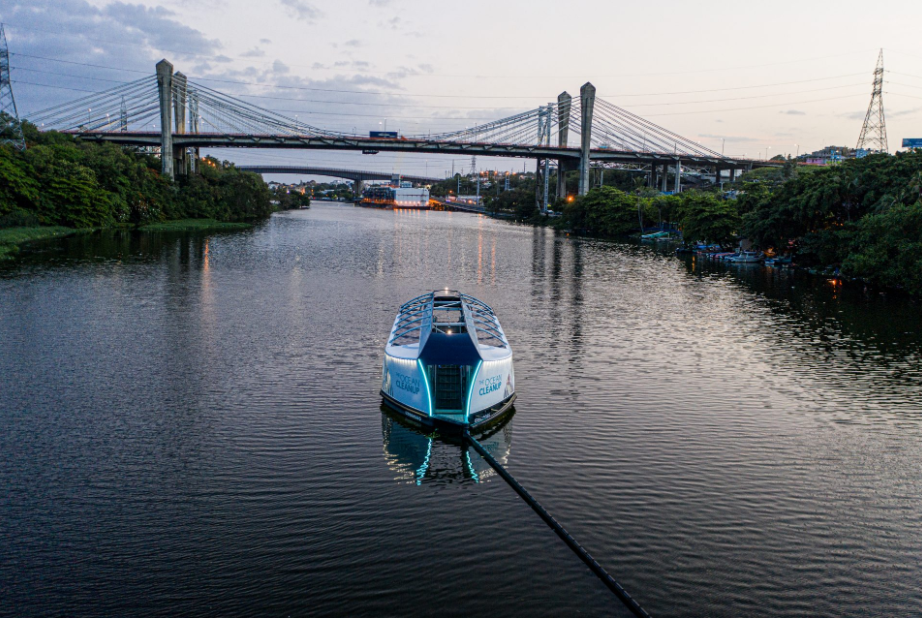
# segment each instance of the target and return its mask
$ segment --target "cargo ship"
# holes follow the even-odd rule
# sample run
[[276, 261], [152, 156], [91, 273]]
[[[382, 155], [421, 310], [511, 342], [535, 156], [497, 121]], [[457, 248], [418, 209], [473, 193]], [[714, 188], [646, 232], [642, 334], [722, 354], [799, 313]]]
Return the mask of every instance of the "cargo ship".
[[414, 421], [427, 425], [461, 430], [483, 426], [497, 420], [511, 410], [516, 395], [512, 351], [493, 309], [474, 297], [454, 291], [442, 290], [418, 296], [400, 307], [389, 336], [384, 355], [381, 395], [386, 405]]

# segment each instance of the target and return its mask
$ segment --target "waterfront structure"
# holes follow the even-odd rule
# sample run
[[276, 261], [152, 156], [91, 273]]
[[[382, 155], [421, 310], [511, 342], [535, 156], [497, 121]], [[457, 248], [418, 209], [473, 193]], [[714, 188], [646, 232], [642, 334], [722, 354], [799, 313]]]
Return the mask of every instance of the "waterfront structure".
[[396, 176], [389, 184], [369, 187], [362, 192], [361, 205], [398, 209], [426, 209], [430, 208], [429, 199], [429, 190], [425, 188], [414, 188], [412, 182], [402, 181]]

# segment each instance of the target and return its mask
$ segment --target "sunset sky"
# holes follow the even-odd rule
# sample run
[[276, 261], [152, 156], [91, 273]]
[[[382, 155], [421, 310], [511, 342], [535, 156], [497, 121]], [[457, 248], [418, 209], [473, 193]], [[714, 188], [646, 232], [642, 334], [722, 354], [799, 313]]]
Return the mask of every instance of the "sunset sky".
[[[891, 152], [897, 150], [903, 137], [922, 137], [922, 3], [905, 1], [775, 2], [758, 4], [719, 1], [694, 3], [666, 0], [656, 3], [603, 1], [519, 2], [388, 0], [313, 1], [299, 0], [163, 2], [138, 3], [74, 0], [11, 0], [0, 9], [10, 47], [15, 92], [22, 115], [153, 73], [154, 63], [164, 57], [196, 81], [317, 126], [340, 131], [397, 130], [405, 134], [435, 132], [478, 124], [553, 101], [563, 89], [575, 95], [584, 82], [593, 81], [601, 97], [726, 155], [755, 157], [810, 151], [829, 145], [855, 146], [869, 100], [873, 68], [882, 47], [888, 76], [884, 95]], [[438, 175], [470, 166], [469, 159], [449, 156], [253, 151], [219, 151], [216, 156], [242, 162], [313, 163]], [[483, 160], [478, 167], [521, 168], [522, 161]]]

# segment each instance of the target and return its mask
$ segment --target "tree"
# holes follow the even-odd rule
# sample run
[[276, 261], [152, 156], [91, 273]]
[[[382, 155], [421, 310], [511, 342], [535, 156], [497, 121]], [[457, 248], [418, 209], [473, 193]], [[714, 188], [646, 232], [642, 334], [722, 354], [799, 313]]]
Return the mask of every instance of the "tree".
[[713, 243], [725, 243], [733, 239], [740, 226], [740, 217], [735, 204], [731, 201], [718, 198], [715, 194], [695, 191], [690, 191], [681, 194], [682, 202], [678, 210], [679, 221], [685, 240], [689, 242], [702, 241]]
[[564, 208], [564, 219], [568, 226], [604, 236], [620, 236], [628, 234], [638, 229], [638, 206], [643, 198], [627, 194], [617, 189], [606, 186], [599, 188], [593, 188], [585, 195], [578, 197]]
[[901, 287], [914, 294], [922, 294], [922, 200], [909, 205], [900, 204], [885, 212], [867, 216], [854, 226], [854, 230], [849, 240], [850, 248], [842, 263], [842, 272], [850, 276], [859, 277], [873, 284], [894, 288]]

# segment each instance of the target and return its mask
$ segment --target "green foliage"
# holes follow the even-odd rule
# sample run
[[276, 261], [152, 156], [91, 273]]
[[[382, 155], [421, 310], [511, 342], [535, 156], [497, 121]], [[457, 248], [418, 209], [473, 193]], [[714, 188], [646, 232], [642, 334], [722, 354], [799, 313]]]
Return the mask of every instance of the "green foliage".
[[270, 191], [258, 175], [239, 171], [233, 165], [212, 159], [200, 163], [201, 171], [172, 183], [159, 173], [160, 162], [158, 158], [110, 144], [80, 143], [71, 136], [53, 132], [42, 133], [25, 121], [22, 126], [29, 146], [24, 153], [5, 147], [0, 149], [0, 227], [31, 225], [63, 226], [73, 228], [96, 228], [128, 223], [137, 225], [174, 219], [199, 218], [223, 221], [251, 221], [268, 216], [273, 211]]
[[69, 228], [61, 227], [41, 226], [43, 227], [13, 227], [0, 229], [0, 259], [4, 259], [18, 252], [18, 245], [24, 243], [32, 241], [55, 237], [67, 236], [76, 232], [76, 230]]
[[231, 222], [217, 221], [213, 219], [181, 219], [143, 225], [139, 229], [145, 231], [157, 232], [226, 231], [238, 231], [251, 228], [253, 224], [241, 222]]
[[278, 186], [271, 190], [272, 199], [276, 201], [279, 210], [288, 210], [293, 209], [306, 208], [310, 206], [310, 194], [299, 191], [293, 191], [283, 186]]
[[857, 224], [849, 241], [850, 250], [842, 262], [842, 272], [850, 276], [859, 277], [873, 284], [894, 288], [902, 287], [915, 294], [922, 294], [922, 200], [909, 205], [899, 204], [885, 212], [867, 216]]
[[573, 229], [584, 230], [597, 235], [612, 237], [625, 235], [640, 229], [638, 213], [638, 209], [644, 207], [644, 198], [628, 194], [611, 187], [605, 186], [600, 188], [592, 188], [585, 196], [580, 196], [565, 206], [563, 213], [564, 224]]
[[922, 151], [908, 151], [891, 156], [885, 154], [850, 160], [831, 167], [799, 169], [781, 183], [744, 182], [737, 202], [743, 217], [741, 233], [764, 247], [795, 247], [799, 265], [840, 266], [843, 273], [885, 287], [902, 287], [914, 294], [922, 295], [922, 207], [919, 202], [922, 189]]
[[734, 238], [740, 225], [740, 217], [735, 203], [729, 200], [725, 200], [712, 193], [693, 191], [680, 194], [680, 202], [677, 211], [680, 226], [686, 241], [704, 241], [710, 243], [727, 243]]
[[19, 165], [17, 154], [11, 147], [0, 147], [0, 217], [7, 215], [18, 209], [27, 209], [33, 207], [39, 196], [39, 186], [27, 164]]

